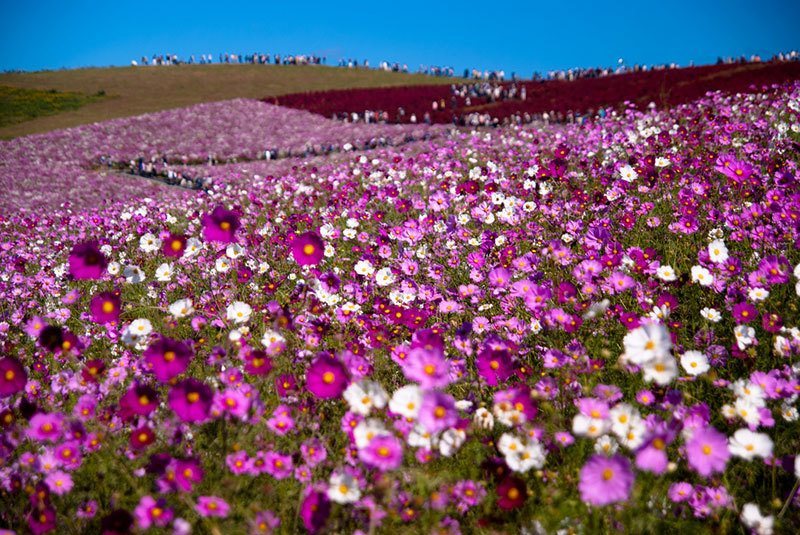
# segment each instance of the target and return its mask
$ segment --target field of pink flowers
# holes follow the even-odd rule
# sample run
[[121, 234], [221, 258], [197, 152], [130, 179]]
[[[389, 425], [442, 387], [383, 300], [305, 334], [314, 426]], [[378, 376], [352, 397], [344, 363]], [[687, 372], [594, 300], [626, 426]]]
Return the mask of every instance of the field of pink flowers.
[[[800, 83], [746, 95], [713, 94], [661, 113], [629, 110], [586, 123], [464, 132], [398, 147], [338, 154], [333, 158], [233, 163], [217, 168], [211, 191], [108, 197], [104, 203], [59, 210], [53, 200], [70, 196], [71, 179], [99, 156], [144, 157], [148, 148], [174, 159], [247, 154], [271, 135], [269, 127], [237, 120], [235, 129], [211, 113], [181, 136], [180, 121], [131, 120], [3, 142], [0, 241], [0, 524], [0, 533], [496, 533], [699, 532], [794, 533], [799, 524], [800, 266]], [[45, 210], [21, 195], [36, 191], [36, 173], [51, 180], [38, 186]]]

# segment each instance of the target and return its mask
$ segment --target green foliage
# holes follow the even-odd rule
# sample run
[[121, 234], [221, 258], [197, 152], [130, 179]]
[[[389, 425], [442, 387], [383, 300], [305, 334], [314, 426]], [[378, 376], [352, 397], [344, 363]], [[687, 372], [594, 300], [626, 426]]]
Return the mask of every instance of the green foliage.
[[7, 86], [0, 86], [0, 127], [24, 122], [39, 117], [77, 109], [85, 105], [103, 99], [106, 93], [102, 90], [93, 95], [87, 95], [75, 92], [63, 92], [52, 89], [48, 90], [26, 89]]

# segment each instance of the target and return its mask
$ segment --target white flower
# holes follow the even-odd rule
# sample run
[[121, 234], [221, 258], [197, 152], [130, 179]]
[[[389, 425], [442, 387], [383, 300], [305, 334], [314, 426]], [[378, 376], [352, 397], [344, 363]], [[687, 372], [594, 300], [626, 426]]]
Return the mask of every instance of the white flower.
[[769, 297], [770, 293], [767, 289], [756, 287], [752, 288], [748, 291], [748, 296], [751, 301], [758, 302], [763, 301]]
[[759, 510], [757, 505], [753, 503], [747, 503], [742, 507], [742, 511], [740, 517], [743, 524], [748, 528], [752, 530], [758, 535], [770, 535], [773, 533], [774, 519], [773, 515], [764, 517]]
[[371, 263], [367, 260], [361, 260], [354, 265], [354, 271], [358, 274], [367, 277], [371, 276], [375, 272], [374, 268]]
[[655, 160], [655, 167], [662, 168], [668, 167], [671, 163], [670, 160], [664, 157], [657, 157]]
[[231, 259], [236, 259], [240, 257], [244, 254], [244, 248], [237, 244], [229, 244], [226, 249], [226, 256]]
[[134, 284], [143, 282], [146, 277], [144, 271], [137, 266], [133, 265], [127, 265], [123, 270], [123, 275], [128, 283]]
[[735, 402], [733, 407], [735, 414], [741, 418], [746, 424], [754, 426], [760, 424], [760, 417], [759, 406], [754, 403], [750, 400], [742, 398], [738, 398]]
[[708, 358], [702, 353], [698, 351], [686, 351], [680, 358], [681, 365], [688, 374], [692, 376], [696, 376], [704, 373], [710, 369]]
[[494, 418], [492, 414], [486, 408], [482, 407], [476, 410], [473, 417], [473, 421], [475, 425], [481, 428], [488, 430], [494, 428]]
[[390, 434], [386, 429], [382, 421], [374, 418], [370, 418], [359, 422], [353, 431], [354, 440], [358, 449], [362, 449], [369, 445], [372, 440], [379, 436], [384, 436]]
[[142, 318], [133, 321], [128, 327], [128, 331], [132, 336], [137, 337], [145, 337], [151, 334], [153, 328], [151, 323], [149, 320]]
[[107, 269], [108, 273], [112, 275], [117, 275], [119, 274], [121, 269], [121, 265], [117, 262], [110, 262]]
[[609, 418], [611, 422], [611, 430], [619, 437], [625, 436], [628, 430], [632, 424], [641, 419], [639, 412], [636, 408], [626, 403], [618, 403], [609, 411]]
[[162, 282], [168, 282], [172, 279], [173, 273], [172, 266], [168, 263], [162, 263], [156, 270], [155, 275], [157, 281]]
[[466, 435], [465, 431], [460, 429], [450, 428], [442, 433], [439, 439], [438, 445], [440, 453], [445, 457], [450, 457], [462, 446], [466, 439]]
[[384, 287], [390, 285], [395, 281], [395, 277], [390, 268], [386, 267], [379, 270], [376, 274], [376, 285]]
[[253, 309], [247, 304], [240, 301], [236, 301], [227, 307], [227, 318], [228, 320], [238, 324], [247, 322], [250, 318]]
[[708, 251], [710, 260], [715, 263], [722, 263], [726, 261], [729, 257], [728, 250], [723, 240], [716, 239], [711, 242], [708, 246]]
[[400, 388], [394, 392], [389, 403], [389, 409], [393, 412], [411, 420], [417, 419], [422, 400], [422, 392], [419, 386], [413, 384], [409, 384]]
[[350, 406], [351, 411], [364, 416], [368, 415], [373, 407], [380, 409], [386, 405], [388, 396], [380, 384], [374, 381], [366, 380], [362, 380], [355, 383], [351, 383], [344, 392], [343, 396]]
[[617, 442], [614, 438], [608, 435], [603, 435], [596, 440], [594, 449], [596, 453], [608, 455], [612, 455], [617, 452], [619, 444]]
[[672, 267], [668, 265], [663, 265], [659, 267], [656, 274], [659, 278], [664, 281], [669, 282], [676, 280], [677, 275]]
[[609, 423], [607, 420], [599, 418], [592, 418], [579, 413], [573, 419], [572, 430], [574, 435], [585, 436], [592, 438], [596, 438], [606, 433], [609, 428]]
[[501, 450], [505, 457], [506, 464], [513, 471], [522, 473], [526, 472], [532, 468], [539, 469], [543, 467], [545, 462], [546, 456], [543, 446], [537, 440], [522, 440], [508, 433], [501, 436], [501, 442], [506, 436], [505, 447], [505, 451]]
[[187, 258], [191, 257], [197, 254], [202, 249], [203, 245], [199, 239], [192, 237], [187, 240], [186, 245], [183, 256]]
[[692, 281], [697, 283], [702, 286], [707, 287], [713, 284], [714, 280], [712, 275], [708, 269], [702, 266], [696, 265], [691, 268], [691, 277]]
[[281, 334], [274, 330], [268, 329], [264, 333], [261, 339], [261, 343], [264, 348], [268, 348], [274, 344], [279, 343], [285, 342], [285, 338]]
[[636, 365], [640, 365], [669, 355], [672, 345], [669, 333], [663, 325], [659, 323], [647, 323], [627, 333], [623, 340], [624, 352], [624, 360]]
[[638, 178], [638, 174], [631, 166], [626, 164], [619, 168], [621, 179], [629, 183], [632, 182]]
[[360, 499], [361, 495], [357, 479], [350, 475], [346, 474], [332, 474], [329, 480], [329, 487], [327, 493], [328, 497], [336, 503], [345, 504], [354, 503]]
[[800, 455], [795, 456], [794, 467], [794, 474], [797, 479], [800, 479]]
[[747, 347], [753, 344], [755, 340], [755, 329], [746, 325], [737, 325], [734, 330], [734, 335], [736, 339], [739, 350], [743, 350]]
[[704, 307], [700, 312], [701, 316], [711, 322], [716, 323], [721, 320], [721, 314], [716, 309], [712, 308]]
[[230, 261], [227, 257], [218, 257], [215, 262], [215, 268], [217, 272], [222, 273], [229, 271], [231, 266]]
[[172, 316], [177, 319], [183, 318], [188, 316], [194, 313], [194, 309], [192, 300], [188, 298], [180, 299], [176, 301], [169, 306], [169, 311]]
[[659, 385], [665, 386], [671, 382], [678, 374], [677, 361], [670, 355], [647, 363], [642, 366], [643, 377], [646, 382], [653, 381]]
[[749, 461], [756, 457], [766, 458], [772, 456], [773, 446], [773, 442], [767, 434], [754, 432], [747, 428], [743, 428], [736, 431], [729, 440], [729, 450], [732, 455], [737, 456]]
[[161, 240], [151, 233], [147, 233], [140, 237], [139, 244], [139, 248], [143, 251], [148, 253], [153, 252], [159, 249], [161, 245]]

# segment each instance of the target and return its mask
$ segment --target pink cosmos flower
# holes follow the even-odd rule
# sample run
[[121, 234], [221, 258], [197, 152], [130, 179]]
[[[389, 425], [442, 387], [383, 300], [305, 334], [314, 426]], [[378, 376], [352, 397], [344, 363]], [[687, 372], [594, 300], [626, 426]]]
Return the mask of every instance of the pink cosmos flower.
[[421, 347], [416, 347], [410, 351], [404, 362], [403, 368], [403, 372], [408, 379], [416, 382], [423, 388], [442, 388], [451, 383], [450, 372], [450, 364], [444, 357], [442, 351], [436, 348], [428, 349]]
[[302, 266], [309, 265], [316, 265], [320, 263], [324, 255], [325, 244], [317, 233], [312, 231], [309, 231], [302, 234], [295, 236], [291, 243], [291, 249], [293, 257], [298, 264]]
[[402, 464], [403, 452], [402, 446], [398, 439], [391, 435], [381, 435], [372, 439], [367, 446], [359, 450], [358, 454], [360, 459], [368, 466], [384, 471], [393, 470], [397, 468]]
[[170, 407], [181, 420], [185, 422], [199, 422], [207, 419], [213, 399], [213, 393], [212, 389], [203, 383], [195, 379], [189, 378], [178, 383], [169, 391], [168, 402]]
[[213, 517], [224, 518], [228, 515], [230, 508], [227, 502], [220, 498], [213, 496], [199, 496], [195, 510], [203, 517]]
[[321, 355], [311, 363], [306, 375], [306, 386], [310, 392], [319, 398], [326, 399], [334, 398], [340, 396], [347, 386], [348, 380], [348, 376], [344, 366], [341, 362], [334, 358], [326, 355]]
[[146, 495], [141, 498], [138, 505], [134, 510], [134, 515], [135, 521], [138, 527], [143, 530], [149, 529], [152, 526], [161, 527], [165, 527], [172, 521], [174, 514], [172, 510], [167, 507], [166, 500], [162, 498], [155, 500], [152, 496]]
[[723, 471], [731, 455], [729, 451], [727, 437], [711, 426], [694, 430], [691, 438], [686, 444], [686, 455], [689, 466], [700, 474], [706, 477], [714, 473]]
[[419, 422], [429, 433], [437, 433], [455, 425], [458, 418], [458, 414], [455, 407], [455, 400], [450, 395], [436, 391], [427, 391], [423, 396], [418, 416]]
[[60, 438], [63, 430], [63, 416], [60, 414], [37, 413], [30, 419], [27, 434], [30, 439], [37, 440], [55, 442]]
[[583, 467], [580, 472], [579, 490], [583, 501], [589, 505], [602, 506], [628, 500], [634, 480], [634, 475], [630, 467], [630, 460], [618, 454], [610, 458], [599, 454], [591, 457]]
[[184, 372], [188, 366], [193, 356], [193, 351], [189, 345], [179, 340], [176, 340], [162, 336], [155, 341], [144, 351], [143, 355], [149, 369], [161, 383], [165, 383]]
[[118, 322], [121, 308], [121, 301], [117, 292], [102, 292], [93, 298], [90, 303], [90, 309], [93, 321], [102, 324], [114, 323]]
[[300, 515], [304, 526], [309, 533], [314, 535], [320, 532], [326, 523], [330, 513], [331, 507], [331, 503], [326, 492], [318, 490], [311, 489], [304, 499], [301, 508]]

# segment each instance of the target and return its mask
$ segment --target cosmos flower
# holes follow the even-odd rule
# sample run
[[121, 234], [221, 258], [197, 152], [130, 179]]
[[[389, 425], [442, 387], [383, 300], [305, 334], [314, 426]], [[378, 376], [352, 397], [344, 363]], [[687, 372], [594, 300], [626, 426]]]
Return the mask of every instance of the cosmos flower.
[[161, 336], [155, 341], [144, 351], [143, 356], [149, 370], [160, 382], [165, 383], [176, 377], [185, 371], [193, 357], [193, 351], [189, 345], [181, 341]]
[[628, 459], [620, 455], [609, 457], [602, 455], [593, 455], [586, 463], [580, 471], [580, 479], [578, 487], [583, 501], [589, 505], [600, 506], [626, 501], [629, 499], [634, 477]]
[[69, 273], [76, 279], [89, 280], [102, 278], [108, 265], [108, 261], [98, 247], [96, 241], [90, 241], [81, 243], [73, 247], [69, 257]]
[[514, 476], [506, 476], [497, 487], [497, 506], [504, 510], [511, 510], [516, 509], [522, 506], [526, 500], [528, 495], [527, 487], [524, 481]]
[[199, 496], [195, 509], [201, 517], [212, 517], [223, 518], [227, 517], [230, 509], [230, 507], [226, 501], [216, 496]]
[[118, 322], [121, 308], [121, 300], [117, 292], [102, 292], [93, 298], [90, 303], [90, 309], [93, 321], [101, 324], [114, 323]]
[[319, 264], [324, 255], [325, 248], [325, 244], [317, 233], [313, 231], [309, 231], [302, 234], [295, 236], [291, 243], [291, 250], [293, 258], [298, 264], [302, 266]]
[[349, 380], [347, 372], [345, 368], [341, 362], [329, 356], [321, 355], [311, 363], [306, 373], [306, 386], [309, 391], [317, 397], [323, 399], [329, 399], [337, 397], [343, 393]]
[[408, 379], [417, 382], [423, 389], [436, 388], [442, 388], [451, 383], [450, 372], [450, 366], [448, 362], [444, 357], [441, 351], [435, 348], [431, 349], [427, 349], [423, 347], [417, 347], [410, 351], [403, 365], [403, 372]]
[[23, 390], [27, 382], [27, 374], [21, 363], [15, 357], [5, 357], [0, 359], [0, 398], [9, 397]]
[[712, 426], [695, 430], [691, 438], [686, 444], [686, 454], [688, 463], [690, 467], [704, 477], [723, 471], [731, 454], [728, 448], [728, 441], [725, 435], [719, 432]]
[[402, 446], [398, 439], [390, 435], [380, 435], [371, 440], [365, 447], [359, 449], [358, 456], [368, 466], [384, 471], [397, 469], [402, 464], [403, 452]]
[[189, 378], [179, 382], [171, 388], [168, 398], [168, 402], [170, 407], [181, 420], [185, 422], [198, 422], [207, 420], [213, 399], [213, 393], [211, 388], [203, 383], [193, 378]]
[[181, 257], [186, 249], [187, 240], [185, 236], [178, 234], [171, 234], [163, 241], [162, 248], [162, 252], [165, 256], [177, 258]]
[[424, 393], [418, 415], [420, 424], [430, 433], [437, 433], [451, 427], [456, 423], [458, 415], [455, 406], [455, 401], [452, 396], [438, 391], [431, 390]]
[[304, 526], [308, 532], [314, 535], [320, 532], [325, 525], [330, 514], [331, 508], [331, 503], [326, 492], [311, 489], [305, 497], [301, 505], [300, 514]]
[[174, 516], [173, 510], [169, 508], [165, 499], [161, 497], [157, 500], [147, 494], [141, 498], [133, 513], [136, 523], [139, 528], [144, 530], [148, 529], [152, 526], [160, 527], [164, 527], [171, 523]]
[[211, 213], [204, 216], [202, 221], [203, 225], [203, 236], [206, 241], [215, 242], [219, 242], [225, 244], [235, 241], [235, 235], [241, 224], [238, 215], [233, 211], [227, 210], [221, 206], [217, 206]]

